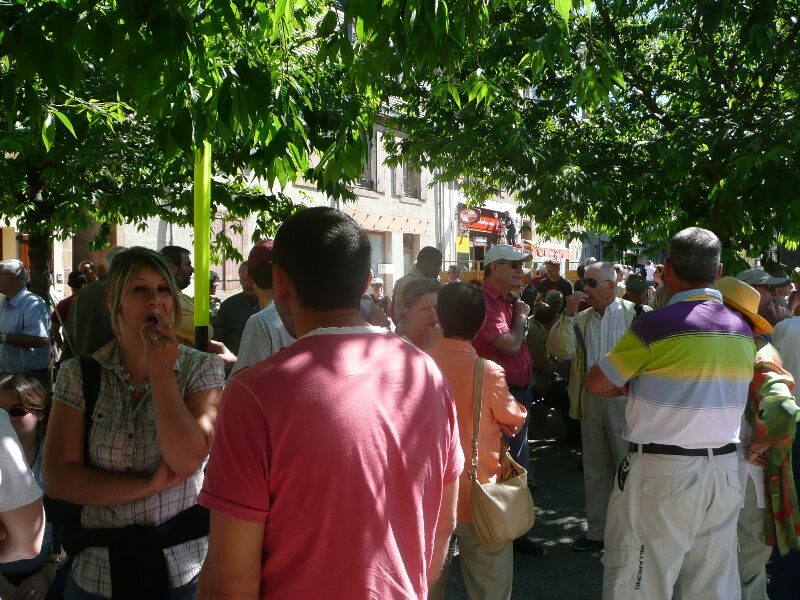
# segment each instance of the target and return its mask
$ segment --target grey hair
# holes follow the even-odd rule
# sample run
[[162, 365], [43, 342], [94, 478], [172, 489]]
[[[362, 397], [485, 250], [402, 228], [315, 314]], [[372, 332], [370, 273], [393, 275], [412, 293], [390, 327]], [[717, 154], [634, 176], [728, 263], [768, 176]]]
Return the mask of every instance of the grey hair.
[[116, 256], [122, 251], [126, 248], [122, 246], [111, 246], [106, 252], [103, 258], [103, 263], [109, 272], [115, 256]]
[[587, 267], [599, 261], [594, 257], [587, 257], [584, 262], [584, 266]]
[[23, 287], [27, 280], [27, 275], [23, 262], [17, 259], [6, 259], [0, 261], [0, 272], [14, 275]]
[[718, 237], [711, 231], [697, 227], [690, 227], [679, 232], [669, 241], [668, 256], [673, 270], [677, 277], [686, 282], [701, 284], [711, 284], [715, 279], [720, 265], [721, 249], [721, 243]]
[[458, 276], [460, 274], [461, 270], [460, 266], [455, 264], [451, 264], [448, 268], [448, 272], [450, 272], [454, 273]]
[[593, 263], [586, 267], [586, 271], [585, 276], [588, 277], [590, 270], [598, 273], [603, 279], [616, 280], [617, 272], [615, 267], [612, 263], [605, 261], [599, 261]]
[[242, 279], [246, 277], [247, 273], [247, 259], [240, 264], [240, 265], [238, 269], [238, 275], [240, 279]]

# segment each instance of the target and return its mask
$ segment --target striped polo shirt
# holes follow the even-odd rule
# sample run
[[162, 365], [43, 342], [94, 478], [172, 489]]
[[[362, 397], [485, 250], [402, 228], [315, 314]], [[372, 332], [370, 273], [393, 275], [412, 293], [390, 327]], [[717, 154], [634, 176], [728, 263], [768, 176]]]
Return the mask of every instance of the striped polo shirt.
[[669, 444], [690, 448], [718, 447], [739, 440], [739, 429], [753, 372], [756, 349], [750, 329], [739, 316], [723, 305], [718, 291], [711, 289], [698, 289], [676, 294], [667, 307], [641, 315], [617, 344], [598, 364], [607, 377], [617, 386], [629, 385], [625, 438], [632, 442]]

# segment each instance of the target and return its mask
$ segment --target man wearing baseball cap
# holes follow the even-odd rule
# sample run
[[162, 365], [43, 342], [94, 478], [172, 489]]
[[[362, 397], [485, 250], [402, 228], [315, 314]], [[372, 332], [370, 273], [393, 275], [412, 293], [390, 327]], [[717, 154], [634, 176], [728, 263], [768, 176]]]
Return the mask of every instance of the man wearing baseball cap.
[[273, 302], [272, 255], [273, 241], [264, 240], [257, 243], [250, 251], [247, 262], [248, 268], [247, 278], [253, 281], [261, 310], [248, 319], [243, 332], [237, 360], [232, 372], [233, 374], [245, 367], [255, 364], [278, 352], [282, 348], [292, 344], [295, 340], [286, 329]]
[[[486, 308], [486, 320], [472, 343], [480, 357], [493, 361], [503, 368], [507, 385], [512, 395], [529, 413], [518, 433], [510, 441], [509, 448], [511, 455], [521, 466], [528, 469], [529, 457], [528, 438], [527, 434], [532, 397], [530, 385], [532, 360], [525, 340], [527, 332], [527, 320], [530, 309], [527, 304], [511, 295], [512, 290], [519, 289], [523, 268], [523, 262], [531, 258], [530, 254], [522, 253], [506, 243], [493, 246], [486, 252], [484, 262], [484, 278], [482, 287]], [[542, 554], [542, 549], [526, 538], [520, 538], [514, 542], [516, 550], [532, 554]]]
[[758, 308], [759, 314], [762, 314], [765, 307], [772, 297], [776, 295], [776, 287], [785, 285], [791, 282], [790, 277], [774, 277], [764, 270], [759, 268], [755, 268], [742, 271], [736, 275], [736, 279], [745, 283], [751, 286], [758, 291], [761, 297]]

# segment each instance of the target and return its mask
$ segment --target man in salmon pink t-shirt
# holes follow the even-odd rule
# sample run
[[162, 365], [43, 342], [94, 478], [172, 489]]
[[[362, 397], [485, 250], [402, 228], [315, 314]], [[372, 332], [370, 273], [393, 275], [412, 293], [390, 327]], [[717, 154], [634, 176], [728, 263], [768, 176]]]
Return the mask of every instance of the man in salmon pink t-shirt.
[[288, 331], [298, 340], [277, 354], [238, 373], [226, 384], [200, 503], [212, 510], [209, 550], [197, 594], [201, 600], [223, 598], [364, 600], [423, 599], [441, 567], [455, 523], [458, 482], [463, 463], [452, 392], [432, 359], [387, 330], [367, 325], [359, 316], [360, 299], [369, 282], [370, 249], [367, 237], [350, 217], [334, 209], [321, 207], [302, 210], [283, 224], [276, 236], [273, 249], [275, 305]]

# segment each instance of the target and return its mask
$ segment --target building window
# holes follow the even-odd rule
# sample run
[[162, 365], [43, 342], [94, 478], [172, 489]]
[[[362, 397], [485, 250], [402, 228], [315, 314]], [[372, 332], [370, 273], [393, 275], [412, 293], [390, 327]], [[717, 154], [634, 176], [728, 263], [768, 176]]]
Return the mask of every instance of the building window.
[[377, 149], [375, 141], [375, 134], [373, 133], [368, 140], [365, 164], [357, 184], [360, 187], [372, 190], [376, 190], [377, 170]]
[[380, 232], [369, 232], [367, 233], [371, 248], [371, 267], [375, 275], [377, 276], [379, 272], [379, 265], [385, 263], [384, 234]]
[[404, 272], [408, 272], [414, 263], [418, 245], [417, 240], [418, 236], [414, 234], [403, 234], [403, 246], [404, 268]]
[[404, 163], [403, 168], [403, 195], [407, 197], [416, 198], [421, 198], [420, 171], [413, 169]]
[[398, 176], [398, 172], [401, 167], [392, 167], [391, 170], [391, 196], [398, 197], [402, 196], [402, 189], [399, 187], [400, 179]]

